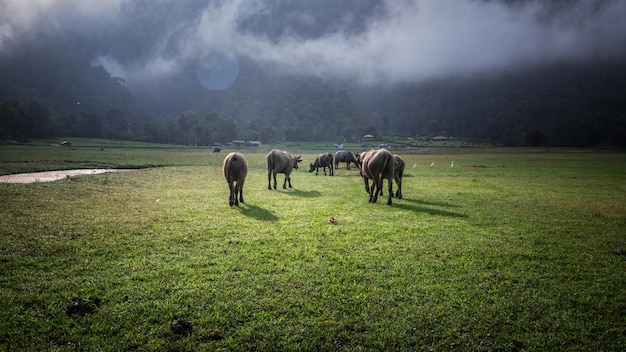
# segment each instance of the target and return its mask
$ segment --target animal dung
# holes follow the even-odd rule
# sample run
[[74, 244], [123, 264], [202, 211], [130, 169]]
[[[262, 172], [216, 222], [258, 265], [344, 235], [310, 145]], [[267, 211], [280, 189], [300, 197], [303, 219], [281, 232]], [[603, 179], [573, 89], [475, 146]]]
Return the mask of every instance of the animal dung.
[[333, 217], [330, 217], [327, 222], [330, 224], [337, 224], [337, 220]]
[[190, 322], [186, 320], [180, 319], [176, 319], [178, 320], [174, 320], [171, 324], [171, 329], [174, 334], [179, 335], [190, 335], [192, 332], [193, 328], [193, 324]]
[[100, 304], [100, 299], [96, 298], [94, 299], [76, 298], [72, 298], [72, 303], [67, 307], [65, 311], [67, 316], [72, 315], [83, 316], [95, 313], [98, 305]]
[[612, 250], [613, 254], [618, 255], [626, 255], [626, 249], [620, 248], [616, 248]]

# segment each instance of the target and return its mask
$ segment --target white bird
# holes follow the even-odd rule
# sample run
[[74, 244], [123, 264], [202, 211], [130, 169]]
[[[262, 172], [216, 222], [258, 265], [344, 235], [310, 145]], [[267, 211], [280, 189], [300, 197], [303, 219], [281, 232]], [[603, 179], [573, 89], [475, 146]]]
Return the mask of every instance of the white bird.
[[433, 161], [430, 165], [430, 167], [434, 167], [435, 163], [435, 161]]
[[417, 164], [415, 163], [412, 168], [413, 169], [415, 169]]
[[454, 168], [454, 161], [452, 161], [451, 164], [451, 168]]

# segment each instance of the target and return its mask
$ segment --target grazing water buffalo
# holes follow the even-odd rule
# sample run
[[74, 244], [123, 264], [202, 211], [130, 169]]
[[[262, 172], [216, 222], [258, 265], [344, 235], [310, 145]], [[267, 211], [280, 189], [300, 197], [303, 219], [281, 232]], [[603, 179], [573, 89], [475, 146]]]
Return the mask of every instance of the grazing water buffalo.
[[334, 159], [335, 169], [338, 169], [339, 163], [342, 162], [346, 162], [347, 166], [347, 170], [350, 170], [350, 167], [351, 163], [354, 163], [358, 169], [359, 165], [357, 159], [353, 153], [349, 151], [341, 150], [343, 151], [337, 151], [335, 154]]
[[[394, 170], [394, 179], [396, 183], [397, 187], [397, 192], [396, 190], [395, 197], [398, 199], [402, 199], [402, 182], [403, 174], [405, 166], [405, 162], [399, 156], [394, 154], [393, 156], [395, 165]], [[381, 187], [380, 194], [378, 195], [383, 195], [383, 191]]]
[[395, 165], [394, 174], [394, 178], [397, 186], [397, 190], [395, 196], [398, 199], [402, 199], [402, 181], [405, 165], [405, 164], [404, 160], [399, 157], [398, 155], [394, 155]]
[[222, 169], [230, 190], [229, 201], [230, 206], [236, 205], [239, 206], [239, 202], [244, 202], [243, 193], [243, 187], [248, 170], [248, 163], [246, 158], [241, 153], [235, 152], [231, 152], [225, 157]]
[[[382, 190], [383, 180], [387, 178], [389, 192], [387, 205], [392, 205], [392, 181], [394, 177], [394, 172], [395, 164], [393, 155], [385, 149], [368, 150], [366, 153], [360, 155], [361, 163], [361, 176], [363, 177], [366, 191], [369, 195], [369, 202], [374, 203], [376, 202], [379, 194]], [[372, 187], [369, 186], [369, 179], [372, 179]]]
[[318, 175], [318, 171], [319, 167], [323, 167], [324, 175], [326, 175], [326, 169], [328, 166], [329, 170], [330, 176], [334, 176], [333, 163], [333, 157], [331, 153], [322, 153], [324, 154], [319, 154], [314, 163], [311, 163], [309, 172], [313, 172], [314, 170], [316, 171], [316, 175]]
[[277, 183], [276, 178], [276, 174], [281, 173], [285, 174], [285, 179], [283, 185], [283, 189], [287, 189], [286, 185], [288, 181], [289, 188], [293, 188], [290, 181], [290, 174], [293, 169], [298, 169], [298, 163], [302, 161], [301, 156], [295, 157], [287, 152], [274, 149], [267, 154], [268, 178], [268, 189], [271, 189], [271, 181], [272, 175], [274, 183], [273, 186], [276, 190]]

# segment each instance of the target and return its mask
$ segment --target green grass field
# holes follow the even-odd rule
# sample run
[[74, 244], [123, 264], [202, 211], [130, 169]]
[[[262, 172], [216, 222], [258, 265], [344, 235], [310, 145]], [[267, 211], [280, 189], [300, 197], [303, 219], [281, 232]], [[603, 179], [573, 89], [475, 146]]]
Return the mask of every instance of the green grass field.
[[[520, 351], [525, 350], [618, 351], [626, 344], [626, 154], [564, 149], [445, 149], [398, 152], [406, 162], [402, 201], [369, 203], [357, 170], [340, 168], [332, 178], [307, 172], [318, 150], [290, 148], [302, 153], [303, 165], [291, 175], [294, 189], [268, 191], [264, 157], [269, 149], [243, 150], [251, 166], [244, 189], [245, 205], [228, 207], [228, 190], [220, 168], [226, 151], [213, 154], [211, 149], [137, 145], [109, 142], [101, 152], [98, 141], [80, 141], [71, 148], [51, 147], [49, 140], [30, 146], [0, 145], [0, 174], [71, 167], [134, 167], [136, 171], [79, 177], [48, 183], [0, 184], [0, 350], [171, 351], [225, 350], [245, 351], [396, 350]], [[181, 318], [194, 324], [191, 334], [177, 335], [171, 329], [171, 322]], [[90, 300], [84, 311], [70, 309], [74, 297]]]

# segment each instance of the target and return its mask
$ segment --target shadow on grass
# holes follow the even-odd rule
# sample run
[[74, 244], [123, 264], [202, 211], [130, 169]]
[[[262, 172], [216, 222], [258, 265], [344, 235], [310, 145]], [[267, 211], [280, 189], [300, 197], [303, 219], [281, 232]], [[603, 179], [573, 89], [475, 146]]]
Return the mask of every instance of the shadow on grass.
[[239, 210], [243, 215], [259, 220], [269, 221], [273, 221], [278, 220], [278, 217], [272, 212], [268, 210], [255, 205], [251, 205], [247, 203], [242, 203], [244, 204], [240, 204]]
[[285, 192], [284, 193], [284, 194], [308, 198], [319, 197], [322, 193], [318, 191], [304, 191], [298, 190], [294, 188], [293, 191]]
[[[426, 202], [420, 202], [415, 200], [407, 199], [403, 199], [401, 200], [396, 200], [395, 198], [392, 206], [402, 209], [414, 212], [415, 213], [425, 213], [436, 216], [442, 216], [460, 218], [465, 218], [468, 216], [464, 214], [430, 207], [431, 206], [454, 206], [447, 204], [434, 204]], [[412, 204], [406, 204], [405, 200], [407, 201], [419, 204], [423, 204], [427, 206], [416, 205]]]
[[429, 206], [450, 207], [458, 207], [460, 206], [452, 204], [445, 202], [432, 202], [415, 199], [410, 199], [404, 198], [401, 200], [408, 202], [410, 202], [422, 205]]

